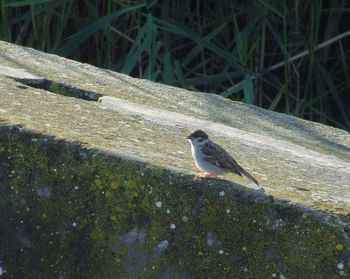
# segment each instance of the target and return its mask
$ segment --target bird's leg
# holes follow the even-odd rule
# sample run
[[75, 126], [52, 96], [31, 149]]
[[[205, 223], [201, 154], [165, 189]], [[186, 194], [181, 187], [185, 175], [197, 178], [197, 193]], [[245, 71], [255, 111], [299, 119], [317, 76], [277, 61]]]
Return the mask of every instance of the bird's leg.
[[214, 175], [206, 172], [202, 172], [196, 175], [197, 178], [203, 178], [214, 179], [218, 177]]

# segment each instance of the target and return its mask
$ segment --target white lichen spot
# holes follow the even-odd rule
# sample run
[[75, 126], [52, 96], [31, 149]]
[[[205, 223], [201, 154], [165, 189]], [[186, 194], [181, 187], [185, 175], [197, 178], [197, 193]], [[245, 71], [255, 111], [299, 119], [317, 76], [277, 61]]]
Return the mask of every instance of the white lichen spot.
[[176, 224], [172, 223], [170, 226], [171, 229], [176, 229]]
[[168, 246], [169, 245], [169, 241], [167, 240], [163, 240], [165, 241], [161, 241], [158, 245], [157, 247], [160, 251], [164, 252]]
[[257, 222], [254, 218], [253, 221], [253, 223], [256, 223]]
[[283, 220], [281, 219], [277, 219], [279, 220], [276, 220], [272, 226], [273, 229], [275, 229], [279, 228], [283, 226]]
[[221, 246], [222, 242], [218, 240], [213, 232], [208, 232], [207, 235], [206, 241], [208, 245], [214, 247], [212, 246], [216, 247]]
[[161, 208], [162, 206], [162, 202], [161, 201], [157, 201], [155, 204], [157, 208]]
[[286, 279], [286, 277], [282, 274], [281, 273], [279, 278], [282, 279]]
[[223, 250], [219, 250], [219, 254], [221, 255], [225, 252]]
[[42, 188], [36, 189], [36, 192], [39, 197], [46, 198], [50, 198], [51, 194], [50, 189], [47, 187]]
[[32, 138], [31, 141], [33, 142], [37, 142], [39, 140], [36, 138]]
[[76, 186], [75, 185], [74, 190], [78, 190], [79, 188], [80, 187]]
[[226, 213], [229, 214], [230, 214], [231, 210], [230, 212], [230, 209], [226, 209]]
[[170, 214], [171, 210], [170, 212], [170, 209], [167, 209], [166, 212], [168, 214]]
[[0, 276], [3, 275], [4, 272], [3, 271], [2, 267], [0, 267]]
[[188, 223], [189, 219], [185, 214], [181, 219], [182, 221], [186, 223], [187, 221]]
[[168, 240], [164, 240], [160, 242], [155, 248], [153, 254], [154, 257], [158, 259], [165, 251], [167, 248], [169, 244], [169, 241]]
[[222, 190], [220, 193], [219, 191], [219, 196], [223, 197], [225, 194], [224, 190], [223, 192]]
[[135, 242], [142, 244], [144, 243], [146, 239], [146, 236], [143, 232], [136, 229], [134, 229], [129, 232], [122, 235], [114, 242], [113, 249], [118, 249], [121, 244], [131, 245]]
[[339, 262], [337, 266], [339, 270], [340, 268], [342, 270], [344, 267], [344, 263], [343, 262]]
[[276, 273], [272, 273], [272, 277], [275, 278], [276, 277]]
[[76, 227], [77, 225], [76, 221], [75, 223], [74, 221], [72, 224], [73, 227]]

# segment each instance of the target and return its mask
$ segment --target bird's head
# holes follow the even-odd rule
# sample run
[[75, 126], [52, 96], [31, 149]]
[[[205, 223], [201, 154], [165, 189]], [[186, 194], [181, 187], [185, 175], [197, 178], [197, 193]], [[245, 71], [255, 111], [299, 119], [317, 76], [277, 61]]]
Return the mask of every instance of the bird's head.
[[207, 134], [203, 131], [198, 129], [193, 131], [185, 138], [188, 140], [193, 144], [204, 144], [209, 138]]

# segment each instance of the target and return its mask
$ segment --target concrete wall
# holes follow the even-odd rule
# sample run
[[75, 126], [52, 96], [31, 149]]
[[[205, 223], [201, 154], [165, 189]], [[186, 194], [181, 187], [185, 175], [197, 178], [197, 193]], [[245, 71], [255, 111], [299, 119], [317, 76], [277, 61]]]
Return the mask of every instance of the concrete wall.
[[[0, 211], [0, 269], [7, 278], [242, 278], [344, 278], [350, 275], [349, 224], [350, 193], [349, 134], [344, 131], [222, 99], [216, 96], [190, 92], [125, 76], [33, 50], [0, 42]], [[198, 180], [192, 175], [196, 172], [185, 137], [190, 130], [197, 127], [204, 129], [218, 142], [231, 152], [239, 162], [261, 182], [262, 189], [232, 175], [220, 180]]]

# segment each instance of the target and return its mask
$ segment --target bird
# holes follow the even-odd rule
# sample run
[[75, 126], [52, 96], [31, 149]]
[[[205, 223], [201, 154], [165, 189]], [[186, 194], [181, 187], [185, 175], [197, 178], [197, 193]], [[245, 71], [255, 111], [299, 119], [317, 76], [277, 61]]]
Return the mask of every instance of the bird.
[[215, 178], [224, 174], [229, 173], [233, 173], [237, 174], [242, 177], [242, 174], [254, 183], [259, 186], [258, 182], [252, 175], [242, 168], [230, 154], [223, 148], [217, 144], [210, 140], [208, 134], [198, 128], [189, 134], [186, 138], [191, 144], [191, 149], [193, 158], [198, 169], [205, 173], [200, 177], [205, 178]]

